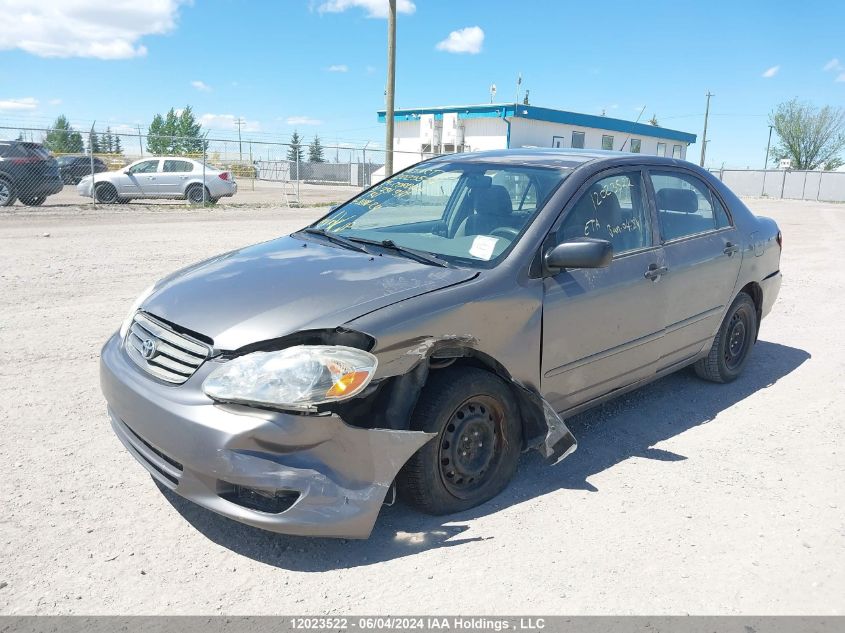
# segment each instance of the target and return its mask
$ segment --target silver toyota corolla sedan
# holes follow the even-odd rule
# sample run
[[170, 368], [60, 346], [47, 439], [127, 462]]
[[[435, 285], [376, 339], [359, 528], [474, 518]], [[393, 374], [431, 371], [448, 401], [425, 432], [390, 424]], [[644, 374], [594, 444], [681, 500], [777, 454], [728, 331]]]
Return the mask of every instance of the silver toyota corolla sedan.
[[80, 195], [88, 197], [95, 195], [98, 202], [106, 204], [117, 203], [126, 203], [133, 199], [186, 199], [192, 204], [217, 203], [221, 197], [233, 197], [238, 190], [232, 172], [219, 170], [192, 159], [175, 157], [140, 159], [121, 170], [99, 173], [93, 178], [89, 175], [82, 178], [77, 186], [77, 190]]
[[713, 175], [685, 161], [632, 154], [546, 150], [511, 150], [439, 157], [420, 163], [372, 187], [297, 233], [214, 257], [164, 278], [139, 296], [125, 320], [101, 351], [101, 382], [115, 432], [127, 449], [158, 482], [197, 504], [244, 523], [282, 533], [367, 538], [388, 494], [394, 491], [425, 512], [444, 514], [467, 509], [495, 497], [513, 477], [520, 452], [536, 448], [553, 464], [574, 451], [577, 442], [563, 421], [570, 415], [689, 365], [705, 380], [728, 383], [740, 375], [780, 288], [781, 233], [773, 220], [757, 217]]

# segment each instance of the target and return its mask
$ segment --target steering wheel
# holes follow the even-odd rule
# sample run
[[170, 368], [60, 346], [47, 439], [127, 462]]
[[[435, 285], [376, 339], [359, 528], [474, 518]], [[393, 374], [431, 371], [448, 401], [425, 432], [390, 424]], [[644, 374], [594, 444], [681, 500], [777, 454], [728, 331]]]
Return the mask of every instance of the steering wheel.
[[491, 232], [490, 235], [499, 237], [513, 241], [518, 235], [519, 231], [511, 227], [498, 227]]

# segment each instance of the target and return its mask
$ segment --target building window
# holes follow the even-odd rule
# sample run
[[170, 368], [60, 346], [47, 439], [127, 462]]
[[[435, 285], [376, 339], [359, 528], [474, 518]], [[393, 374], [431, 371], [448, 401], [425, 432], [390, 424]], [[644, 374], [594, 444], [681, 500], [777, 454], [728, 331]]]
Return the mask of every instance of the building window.
[[682, 146], [677, 144], [673, 145], [672, 156], [674, 158], [681, 159], [682, 157]]
[[602, 135], [602, 150], [613, 150], [613, 145], [614, 137], [611, 135]]
[[641, 153], [641, 139], [631, 139], [630, 144], [630, 153]]
[[583, 149], [585, 146], [585, 132], [572, 131], [572, 139], [571, 148], [579, 148]]
[[564, 148], [564, 140], [562, 136], [553, 136], [552, 143], [552, 147], [555, 148]]
[[657, 147], [657, 153], [656, 151], [657, 156], [666, 156], [666, 143], [662, 143], [658, 142]]

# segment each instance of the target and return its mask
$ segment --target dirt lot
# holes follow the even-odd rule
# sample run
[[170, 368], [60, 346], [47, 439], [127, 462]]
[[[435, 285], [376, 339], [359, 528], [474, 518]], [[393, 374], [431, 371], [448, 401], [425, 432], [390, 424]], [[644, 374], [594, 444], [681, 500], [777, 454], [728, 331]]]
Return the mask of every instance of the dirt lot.
[[384, 509], [370, 541], [333, 541], [277, 536], [236, 524], [160, 491], [111, 434], [98, 384], [98, 348], [118, 325], [133, 298], [153, 280], [182, 265], [222, 251], [289, 232], [324, 211], [282, 208], [193, 210], [174, 207], [15, 209], [0, 213], [0, 497], [3, 512], [0, 542], [0, 614], [218, 613], [497, 613], [782, 614], [845, 613], [845, 308], [843, 260], [845, 205], [752, 200], [753, 209], [778, 219], [785, 237], [783, 290], [742, 378], [727, 386], [705, 384], [684, 371], [569, 421], [581, 448], [558, 467], [547, 467], [533, 454], [525, 456], [516, 479], [503, 496], [474, 511], [447, 518], [426, 517], [400, 505]]

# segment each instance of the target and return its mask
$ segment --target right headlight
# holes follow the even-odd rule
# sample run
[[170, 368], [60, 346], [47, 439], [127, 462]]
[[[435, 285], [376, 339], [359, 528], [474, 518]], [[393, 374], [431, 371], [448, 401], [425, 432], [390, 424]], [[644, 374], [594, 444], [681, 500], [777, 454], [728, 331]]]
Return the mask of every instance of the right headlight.
[[274, 352], [257, 352], [233, 359], [212, 372], [203, 382], [203, 392], [217, 401], [267, 405], [283, 408], [306, 410], [320, 404], [348, 399], [358, 394], [370, 383], [378, 364], [375, 356], [360, 349], [342, 346], [300, 345]]

